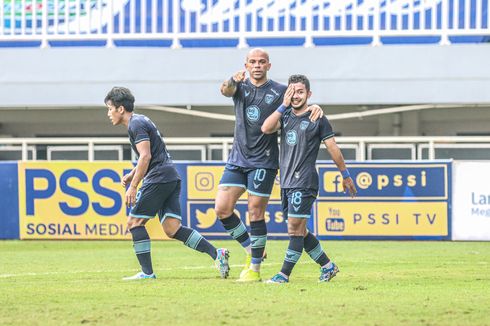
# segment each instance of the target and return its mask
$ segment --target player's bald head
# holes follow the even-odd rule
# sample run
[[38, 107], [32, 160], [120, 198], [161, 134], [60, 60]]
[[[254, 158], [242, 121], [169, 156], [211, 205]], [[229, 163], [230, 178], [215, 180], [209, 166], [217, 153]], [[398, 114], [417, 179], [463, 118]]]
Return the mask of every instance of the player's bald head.
[[266, 58], [267, 62], [269, 62], [269, 56], [268, 52], [261, 48], [253, 48], [255, 49], [251, 49], [247, 54], [246, 58], [246, 62], [248, 61], [250, 57], [255, 56], [261, 56], [265, 58]]

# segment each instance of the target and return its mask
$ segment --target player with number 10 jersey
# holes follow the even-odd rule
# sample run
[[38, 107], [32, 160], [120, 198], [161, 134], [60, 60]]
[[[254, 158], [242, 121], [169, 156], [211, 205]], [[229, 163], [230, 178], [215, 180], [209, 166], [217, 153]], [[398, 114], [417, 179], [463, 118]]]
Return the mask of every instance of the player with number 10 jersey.
[[[233, 146], [218, 189], [215, 206], [217, 216], [231, 236], [240, 243], [247, 252], [247, 256], [244, 269], [240, 275], [239, 281], [248, 282], [260, 280], [260, 265], [263, 259], [267, 235], [267, 229], [264, 217], [267, 205], [273, 186], [277, 172], [278, 164], [278, 154], [277, 133], [264, 135], [261, 130], [262, 123], [277, 107], [282, 101], [286, 86], [269, 79], [267, 73], [271, 67], [268, 52], [257, 48], [248, 52], [245, 65], [249, 78], [246, 78], [246, 71], [239, 71], [221, 85], [221, 92], [224, 96], [233, 98], [236, 120]], [[246, 190], [248, 194], [248, 210], [250, 221], [250, 237], [244, 224], [234, 212], [237, 201]], [[323, 114], [317, 105], [313, 109], [312, 120]]]

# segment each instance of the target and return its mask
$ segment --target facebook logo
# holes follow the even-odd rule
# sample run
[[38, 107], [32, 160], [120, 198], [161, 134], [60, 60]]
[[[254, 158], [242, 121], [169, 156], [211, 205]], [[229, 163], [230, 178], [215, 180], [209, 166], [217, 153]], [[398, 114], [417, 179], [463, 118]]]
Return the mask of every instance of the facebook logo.
[[343, 192], [342, 183], [342, 177], [340, 172], [336, 171], [328, 171], [323, 174], [324, 181], [323, 183], [324, 187], [324, 191], [330, 193], [336, 193]]

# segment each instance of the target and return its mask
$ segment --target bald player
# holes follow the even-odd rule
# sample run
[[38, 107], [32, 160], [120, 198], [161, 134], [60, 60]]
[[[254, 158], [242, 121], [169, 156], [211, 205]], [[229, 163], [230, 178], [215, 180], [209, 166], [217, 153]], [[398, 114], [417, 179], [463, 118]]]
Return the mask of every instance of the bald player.
[[[277, 139], [277, 131], [267, 135], [261, 131], [261, 127], [266, 118], [273, 113], [282, 102], [287, 86], [267, 78], [271, 65], [268, 54], [264, 49], [254, 48], [248, 52], [244, 65], [245, 69], [237, 72], [230, 78], [224, 81], [220, 89], [222, 94], [233, 99], [236, 121], [234, 133], [234, 140], [231, 152], [219, 185], [215, 205], [216, 214], [229, 234], [242, 245], [247, 254], [244, 268], [240, 274], [238, 281], [243, 282], [249, 282], [260, 281], [260, 265], [263, 258], [267, 237], [267, 229], [264, 217], [279, 165], [279, 153]], [[248, 210], [250, 221], [250, 236], [245, 225], [234, 212], [237, 201], [246, 190], [248, 194]], [[323, 111], [316, 105], [305, 109], [311, 112], [310, 121], [315, 121], [323, 116]]]

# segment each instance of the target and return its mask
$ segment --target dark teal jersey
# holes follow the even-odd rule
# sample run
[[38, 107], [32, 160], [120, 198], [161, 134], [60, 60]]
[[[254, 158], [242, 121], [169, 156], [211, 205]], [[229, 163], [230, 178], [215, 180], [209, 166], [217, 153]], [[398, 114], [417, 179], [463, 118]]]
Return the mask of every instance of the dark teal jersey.
[[318, 175], [315, 165], [319, 149], [321, 142], [334, 136], [331, 125], [325, 116], [314, 122], [310, 122], [310, 111], [306, 112], [301, 115], [297, 116], [293, 113], [293, 109], [289, 108], [284, 113], [280, 120], [281, 124], [281, 145], [280, 170], [281, 188], [308, 188], [318, 190]]
[[148, 169], [144, 178], [143, 183], [165, 183], [180, 180], [180, 178], [177, 172], [160, 134], [154, 123], [146, 116], [138, 114], [133, 114], [129, 122], [128, 129], [129, 140], [133, 149], [139, 158], [139, 153], [136, 147], [137, 144], [143, 141], [149, 141], [150, 143], [151, 158]]
[[277, 132], [269, 135], [262, 133], [261, 127], [266, 118], [276, 110], [278, 106], [282, 103], [284, 94], [287, 87], [285, 85], [269, 80], [264, 84], [259, 87], [254, 86], [248, 78], [243, 82], [238, 83], [236, 92], [233, 97], [236, 119], [233, 146], [229, 158], [228, 163], [236, 166], [247, 168], [255, 168], [278, 169], [278, 154]]

